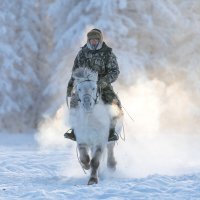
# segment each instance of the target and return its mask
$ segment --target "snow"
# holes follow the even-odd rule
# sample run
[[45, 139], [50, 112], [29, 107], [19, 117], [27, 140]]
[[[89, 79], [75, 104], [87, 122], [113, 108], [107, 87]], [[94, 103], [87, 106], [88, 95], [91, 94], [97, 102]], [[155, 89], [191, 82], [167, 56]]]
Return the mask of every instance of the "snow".
[[[41, 149], [36, 142], [33, 134], [1, 134], [0, 149], [0, 178], [0, 200], [15, 199], [24, 199], [28, 200], [37, 199], [72, 199], [76, 200], [83, 199], [111, 199], [116, 200], [127, 199], [176, 199], [199, 199], [200, 195], [200, 184], [199, 182], [200, 176], [199, 172], [187, 174], [168, 176], [170, 175], [158, 174], [148, 175], [144, 177], [125, 176], [124, 177], [119, 168], [114, 174], [109, 174], [106, 169], [101, 169], [99, 184], [90, 186], [86, 185], [89, 175], [83, 173], [76, 156], [75, 143], [65, 140], [65, 147], [56, 149]], [[125, 170], [127, 171], [134, 170], [133, 168]], [[135, 166], [136, 168], [141, 166]]]
[[[43, 1], [37, 0], [23, 1], [14, 1], [2, 0], [0, 7], [0, 62], [0, 128], [0, 199], [138, 199], [200, 199], [200, 189], [199, 185], [200, 175], [200, 127], [199, 123], [200, 115], [200, 56], [200, 13], [200, 2], [195, 0], [156, 1], [152, 0], [130, 1], [111, 0], [107, 1], [85, 0], [80, 1], [66, 0]], [[77, 160], [75, 143], [65, 140], [62, 134], [71, 126], [67, 123], [68, 113], [65, 103], [66, 86], [70, 76], [74, 59], [81, 46], [86, 43], [86, 33], [93, 28], [98, 28], [102, 30], [106, 42], [117, 56], [121, 73], [118, 80], [113, 84], [115, 90], [118, 94], [124, 108], [125, 118], [124, 125], [126, 142], [120, 140], [116, 146], [117, 172], [111, 175], [102, 167], [99, 185], [87, 186], [88, 174], [84, 174]], [[26, 133], [34, 128], [38, 128], [35, 135]], [[5, 134], [4, 132], [14, 132], [14, 134]], [[17, 134], [24, 131], [26, 134]]]
[[[168, 88], [175, 84], [180, 84], [179, 92], [186, 92], [190, 97], [191, 105], [199, 114], [199, 101], [194, 100], [199, 98], [199, 43], [200, 17], [199, 12], [200, 4], [197, 0], [186, 1], [167, 1], [163, 0], [155, 1], [124, 1], [109, 0], [105, 1], [87, 0], [78, 1], [68, 0], [41, 1], [37, 0], [18, 3], [13, 1], [12, 4], [7, 0], [2, 0], [0, 7], [0, 21], [1, 25], [0, 32], [0, 60], [2, 64], [0, 71], [0, 100], [3, 106], [0, 109], [1, 116], [4, 120], [0, 122], [3, 131], [26, 131], [26, 129], [38, 128], [40, 124], [46, 117], [53, 117], [59, 108], [65, 103], [66, 85], [71, 75], [71, 71], [76, 54], [86, 42], [86, 33], [93, 28], [98, 28], [102, 30], [105, 42], [113, 48], [113, 52], [117, 55], [120, 71], [121, 72], [116, 84], [116, 89], [119, 93], [128, 87], [133, 87], [143, 76], [150, 81], [158, 80]], [[19, 116], [19, 109], [24, 111], [20, 118]], [[17, 122], [16, 126], [11, 122], [14, 120]], [[16, 85], [22, 90], [15, 90]], [[156, 98], [162, 99], [162, 94]], [[172, 101], [169, 96], [166, 108], [169, 101]], [[30, 123], [23, 123], [28, 120]], [[195, 91], [192, 95], [190, 91]], [[189, 117], [193, 118], [192, 113]], [[21, 103], [23, 98], [23, 106]], [[24, 124], [19, 127], [19, 124]]]

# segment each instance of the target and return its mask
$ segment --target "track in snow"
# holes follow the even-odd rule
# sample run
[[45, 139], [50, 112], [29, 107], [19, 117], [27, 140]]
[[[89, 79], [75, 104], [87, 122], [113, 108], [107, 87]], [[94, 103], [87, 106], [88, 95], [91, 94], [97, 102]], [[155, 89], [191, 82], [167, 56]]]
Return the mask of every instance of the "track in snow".
[[200, 173], [180, 176], [168, 176], [154, 175], [143, 178], [128, 178], [118, 177], [115, 173], [113, 176], [109, 176], [105, 173], [101, 174], [99, 185], [88, 186], [86, 185], [89, 175], [84, 175], [78, 163], [75, 152], [70, 148], [60, 150], [48, 151], [40, 151], [35, 143], [32, 135], [3, 135], [4, 137], [0, 144], [0, 200], [15, 199], [42, 199], [57, 199], [55, 200], [64, 199], [115, 199], [113, 200], [120, 199], [163, 199], [200, 199]]

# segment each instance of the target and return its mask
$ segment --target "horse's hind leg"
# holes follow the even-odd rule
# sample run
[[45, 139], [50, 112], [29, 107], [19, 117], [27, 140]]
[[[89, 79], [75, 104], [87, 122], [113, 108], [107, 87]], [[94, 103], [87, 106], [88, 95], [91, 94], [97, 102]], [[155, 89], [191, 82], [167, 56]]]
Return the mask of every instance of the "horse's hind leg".
[[94, 155], [91, 161], [91, 174], [90, 178], [88, 182], [88, 185], [97, 184], [98, 182], [98, 170], [99, 166], [102, 153], [102, 149], [101, 147], [97, 147], [95, 151]]
[[84, 169], [88, 170], [90, 167], [90, 158], [88, 152], [88, 148], [86, 144], [79, 144], [78, 147], [80, 155], [80, 160], [82, 165]]
[[114, 149], [115, 143], [114, 142], [110, 142], [109, 144], [108, 142], [107, 149], [108, 149], [107, 154], [107, 167], [113, 170], [116, 170], [116, 165], [117, 163], [114, 156]]

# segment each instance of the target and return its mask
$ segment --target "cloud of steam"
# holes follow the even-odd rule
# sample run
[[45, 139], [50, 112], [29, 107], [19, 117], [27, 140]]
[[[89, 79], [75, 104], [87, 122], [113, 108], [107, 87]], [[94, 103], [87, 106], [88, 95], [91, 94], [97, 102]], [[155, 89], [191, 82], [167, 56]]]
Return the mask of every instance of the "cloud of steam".
[[141, 177], [153, 174], [157, 174], [178, 175], [186, 173], [190, 173], [200, 171], [200, 157], [198, 153], [200, 149], [200, 125], [198, 124], [199, 118], [199, 103], [196, 102], [196, 98], [199, 94], [187, 89], [190, 87], [192, 90], [192, 81], [189, 86], [186, 79], [180, 81], [178, 77], [176, 81], [168, 82], [162, 80], [145, 78], [142, 74], [140, 79], [138, 79], [135, 85], [127, 89], [124, 88], [120, 89], [119, 94], [122, 100], [123, 104], [127, 111], [134, 119], [134, 121], [131, 120], [126, 112], [124, 121], [126, 140], [125, 142], [120, 142], [116, 147], [116, 152], [119, 170], [124, 176], [131, 177]]
[[64, 134], [69, 128], [69, 126], [67, 124], [67, 120], [68, 116], [67, 111], [68, 111], [66, 106], [61, 106], [54, 117], [55, 118], [50, 118], [46, 120], [40, 125], [38, 133], [36, 133], [35, 138], [39, 145], [41, 149], [45, 150], [56, 149], [62, 149], [66, 147], [66, 140], [64, 140]]
[[[142, 177], [153, 174], [158, 174], [177, 175], [196, 172], [200, 170], [200, 157], [198, 152], [200, 151], [200, 125], [198, 124], [199, 114], [199, 104], [195, 99], [199, 94], [187, 89], [184, 81], [168, 82], [154, 78], [148, 78], [142, 74], [135, 84], [128, 88], [121, 86], [116, 87], [124, 108], [124, 132], [126, 139], [124, 143], [121, 139], [115, 147], [116, 157], [118, 164], [118, 176], [123, 177]], [[67, 129], [66, 121], [67, 115], [67, 109], [64, 105], [58, 111], [54, 119], [50, 119], [41, 125], [40, 132], [35, 136], [40, 146], [46, 149], [57, 148], [67, 148], [73, 154], [74, 158], [73, 166], [77, 161], [77, 168], [72, 170], [72, 174], [83, 174], [76, 158], [76, 152], [75, 143], [67, 141], [63, 138], [63, 134]], [[134, 121], [128, 116], [130, 115]], [[64, 171], [62, 174], [66, 174]]]
[[[113, 32], [109, 29], [112, 36], [109, 41], [117, 55], [121, 71], [121, 75], [115, 86], [115, 90], [118, 94], [126, 111], [124, 109], [124, 125], [126, 139], [124, 143], [121, 139], [115, 147], [119, 176], [126, 177], [142, 177], [153, 174], [158, 174], [177, 175], [196, 172], [200, 170], [200, 96], [199, 45], [199, 20], [193, 16], [193, 10], [188, 10], [187, 4], [182, 6], [177, 3], [177, 7], [171, 8], [171, 4], [160, 1], [160, 4], [148, 3], [130, 3], [135, 8], [138, 4], [138, 12], [133, 12], [132, 20], [136, 24], [137, 28], [132, 28], [127, 36], [120, 37], [118, 33]], [[75, 143], [67, 141], [63, 138], [63, 134], [70, 126], [64, 121], [67, 117], [67, 108], [63, 106], [57, 113], [55, 117], [42, 124], [39, 132], [36, 138], [41, 147], [48, 149], [56, 147], [65, 148], [75, 157]], [[80, 168], [73, 167], [74, 162], [67, 168], [73, 168], [72, 173], [82, 172]], [[109, 27], [116, 29], [120, 24], [114, 24], [112, 19]], [[163, 10], [158, 5], [163, 5], [167, 5], [171, 9]], [[85, 33], [93, 27], [89, 26], [85, 28]], [[84, 37], [82, 45], [87, 40]], [[131, 120], [128, 114], [135, 120]], [[186, 18], [192, 14], [193, 17]], [[130, 27], [127, 24], [127, 31]], [[181, 10], [176, 13], [176, 9]], [[117, 44], [121, 41], [120, 45]]]

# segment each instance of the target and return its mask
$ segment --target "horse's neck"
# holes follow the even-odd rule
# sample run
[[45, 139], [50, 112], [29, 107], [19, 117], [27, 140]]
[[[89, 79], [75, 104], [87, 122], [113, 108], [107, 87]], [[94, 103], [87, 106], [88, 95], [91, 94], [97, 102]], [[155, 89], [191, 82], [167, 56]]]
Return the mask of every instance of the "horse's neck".
[[79, 143], [83, 143], [91, 145], [103, 145], [107, 140], [109, 132], [110, 120], [107, 110], [104, 104], [97, 103], [94, 107], [92, 111], [93, 112], [88, 113], [83, 110], [80, 106], [75, 110], [75, 114], [72, 122], [74, 127], [77, 138], [77, 142]]
[[110, 118], [110, 115], [109, 110], [105, 104], [103, 103], [101, 99], [100, 98], [97, 104], [96, 103], [92, 111], [90, 112], [89, 113], [84, 111], [85, 110], [80, 107], [82, 106], [79, 106], [78, 111], [78, 116], [79, 120], [86, 123], [90, 123], [91, 121], [95, 122], [93, 121], [99, 121], [99, 123], [103, 124], [105, 123], [106, 125], [108, 120], [109, 122]]

